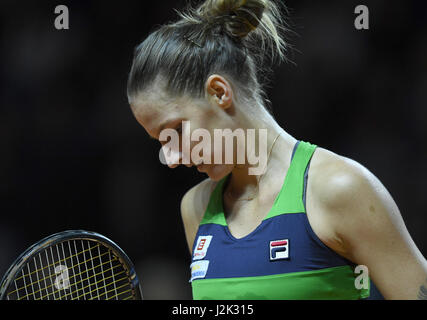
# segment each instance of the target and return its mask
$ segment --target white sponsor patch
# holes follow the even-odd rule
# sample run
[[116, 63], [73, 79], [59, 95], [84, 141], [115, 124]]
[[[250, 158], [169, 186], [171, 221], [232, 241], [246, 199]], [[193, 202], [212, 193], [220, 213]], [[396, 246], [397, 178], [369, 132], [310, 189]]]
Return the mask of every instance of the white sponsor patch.
[[189, 282], [191, 282], [195, 279], [204, 278], [206, 275], [208, 269], [209, 263], [209, 261], [207, 260], [200, 260], [202, 261], [197, 261], [193, 262], [190, 266], [191, 270], [191, 278]]
[[198, 237], [196, 245], [194, 249], [193, 260], [200, 260], [202, 259], [206, 256], [208, 248], [211, 242], [213, 236], [212, 235], [208, 235], [206, 236], [200, 236]]

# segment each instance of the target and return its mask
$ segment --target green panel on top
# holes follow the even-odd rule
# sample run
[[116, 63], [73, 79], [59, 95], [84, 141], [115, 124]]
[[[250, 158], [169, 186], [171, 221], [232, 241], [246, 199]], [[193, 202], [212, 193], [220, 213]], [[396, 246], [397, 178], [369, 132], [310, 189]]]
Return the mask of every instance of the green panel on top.
[[206, 210], [203, 218], [200, 225], [211, 223], [220, 225], [227, 226], [227, 222], [226, 221], [223, 210], [222, 199], [223, 185], [228, 175], [222, 179], [218, 182], [214, 190], [211, 195], [208, 206]]
[[193, 298], [196, 300], [334, 300], [345, 300], [367, 298], [370, 294], [370, 288], [364, 289], [357, 289], [355, 286], [355, 276], [353, 268], [347, 265], [336, 267], [326, 268], [318, 270], [289, 273], [263, 276], [203, 279], [193, 280], [192, 284], [193, 292]]
[[[303, 201], [304, 174], [308, 163], [313, 155], [316, 145], [313, 145], [307, 142], [300, 141], [298, 145], [288, 170], [282, 187], [271, 209], [264, 219], [272, 218], [278, 215], [284, 214], [305, 212]], [[223, 186], [229, 175], [227, 175], [218, 182], [211, 195], [207, 209], [201, 222], [200, 225], [211, 223], [227, 226], [223, 206]]]
[[305, 209], [303, 201], [304, 175], [306, 168], [315, 150], [316, 146], [309, 143], [301, 141], [298, 146], [293, 157], [280, 192], [277, 197], [271, 210], [265, 219], [271, 218], [281, 214], [298, 213], [305, 212]]

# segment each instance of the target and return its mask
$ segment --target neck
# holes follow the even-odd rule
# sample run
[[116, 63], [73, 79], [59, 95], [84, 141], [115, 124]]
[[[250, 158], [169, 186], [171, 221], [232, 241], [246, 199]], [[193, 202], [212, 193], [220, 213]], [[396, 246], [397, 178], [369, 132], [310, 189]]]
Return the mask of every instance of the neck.
[[[268, 155], [265, 164], [261, 163], [252, 165], [246, 161], [245, 164], [236, 164], [232, 171], [226, 187], [225, 192], [230, 199], [246, 199], [251, 200], [258, 192], [261, 188], [259, 184], [264, 183], [278, 171], [290, 157], [293, 148], [297, 140], [284, 131], [268, 113], [269, 121], [262, 120], [252, 121], [245, 126], [247, 128], [252, 128], [259, 132], [258, 129], [266, 129], [267, 135], [266, 151]], [[258, 166], [257, 170], [258, 174], [250, 174], [250, 169]], [[260, 150], [258, 144], [257, 140], [256, 149]]]

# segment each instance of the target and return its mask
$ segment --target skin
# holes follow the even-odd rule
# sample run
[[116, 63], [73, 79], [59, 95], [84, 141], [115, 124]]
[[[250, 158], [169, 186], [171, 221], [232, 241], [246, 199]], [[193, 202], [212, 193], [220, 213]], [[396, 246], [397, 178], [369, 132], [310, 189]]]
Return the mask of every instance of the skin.
[[[427, 262], [410, 236], [397, 206], [390, 194], [377, 178], [361, 164], [322, 148], [318, 147], [314, 153], [310, 165], [306, 201], [308, 219], [313, 230], [323, 243], [340, 255], [357, 264], [367, 266], [370, 276], [386, 299], [427, 299]], [[186, 97], [169, 97], [162, 89], [161, 82], [155, 82], [149, 90], [140, 93], [130, 104], [136, 119], [153, 139], [158, 139], [162, 128], [178, 129], [182, 120], [191, 120], [191, 129], [204, 128], [213, 133], [214, 128], [268, 129], [268, 151], [273, 145], [264, 176], [248, 175], [249, 164], [230, 164], [226, 165], [204, 164], [196, 168], [205, 173], [209, 177], [187, 191], [181, 202], [181, 211], [188, 247], [191, 252], [199, 224], [207, 207], [210, 196], [218, 181], [231, 172], [231, 178], [224, 191], [223, 201], [228, 228], [234, 237], [241, 238], [253, 231], [262, 221], [271, 208], [281, 188], [289, 166], [293, 148], [297, 140], [283, 130], [262, 106], [255, 106], [251, 109], [247, 106], [238, 105], [235, 101], [230, 83], [221, 75], [211, 75], [205, 83], [206, 98], [197, 100]], [[250, 198], [256, 194], [252, 200], [241, 200]], [[273, 140], [280, 135], [274, 145]], [[169, 165], [172, 169], [178, 165]]]

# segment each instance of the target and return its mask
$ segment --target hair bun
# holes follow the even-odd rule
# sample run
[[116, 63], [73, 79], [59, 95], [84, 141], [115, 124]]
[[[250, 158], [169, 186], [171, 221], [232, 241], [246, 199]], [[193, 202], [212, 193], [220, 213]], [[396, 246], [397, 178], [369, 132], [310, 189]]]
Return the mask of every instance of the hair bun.
[[266, 0], [206, 0], [198, 9], [199, 15], [210, 22], [218, 22], [222, 24], [230, 34], [236, 37], [243, 38], [256, 29], [260, 23], [266, 6]]

